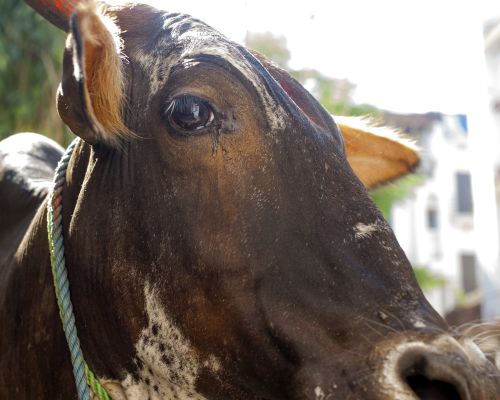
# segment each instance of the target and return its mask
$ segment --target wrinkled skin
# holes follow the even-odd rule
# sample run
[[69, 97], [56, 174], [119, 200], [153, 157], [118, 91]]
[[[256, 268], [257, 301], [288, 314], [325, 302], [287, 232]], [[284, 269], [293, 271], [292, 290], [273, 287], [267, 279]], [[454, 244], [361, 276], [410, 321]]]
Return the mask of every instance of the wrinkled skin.
[[[305, 92], [289, 94], [277, 83], [279, 71], [265, 66], [250, 52], [230, 42], [205, 25], [190, 18], [164, 14], [143, 5], [112, 10], [123, 32], [127, 105], [125, 124], [139, 139], [123, 140], [118, 148], [90, 140], [72, 64], [72, 49], [67, 49], [59, 105], [60, 114], [67, 124], [88, 140], [79, 144], [69, 165], [63, 201], [63, 222], [66, 253], [77, 324], [85, 357], [97, 376], [119, 383], [128, 398], [285, 399], [410, 399], [422, 392], [430, 398], [497, 399], [499, 374], [465, 338], [456, 337], [424, 298], [406, 258], [386, 222], [347, 163], [342, 138], [332, 118]], [[30, 209], [16, 215], [33, 221], [19, 223], [17, 241], [1, 247], [0, 290], [0, 398], [75, 398], [71, 369], [52, 291], [46, 234], [44, 203], [38, 199]], [[180, 135], [163, 114], [171, 98], [185, 92], [208, 100], [216, 113], [217, 122], [196, 135]], [[369, 235], [357, 235], [359, 223], [378, 227]], [[164, 313], [163, 323], [148, 310], [155, 308]], [[21, 168], [0, 165], [23, 176]], [[411, 383], [438, 380], [441, 384]], [[169, 351], [171, 345], [184, 350]]]

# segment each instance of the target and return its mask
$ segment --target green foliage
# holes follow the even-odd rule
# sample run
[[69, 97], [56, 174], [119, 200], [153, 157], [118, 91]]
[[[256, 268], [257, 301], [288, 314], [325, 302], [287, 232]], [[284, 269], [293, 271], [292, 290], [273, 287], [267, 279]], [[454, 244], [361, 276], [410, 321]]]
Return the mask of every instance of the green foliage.
[[256, 33], [248, 32], [245, 38], [245, 42], [248, 47], [255, 50], [264, 55], [283, 68], [287, 68], [290, 57], [290, 52], [287, 47], [286, 37], [282, 36], [276, 36], [270, 32]]
[[410, 174], [398, 180], [394, 183], [387, 184], [387, 185], [374, 190], [370, 193], [373, 200], [381, 210], [384, 216], [388, 220], [390, 220], [390, 211], [394, 203], [401, 201], [408, 197], [416, 186], [420, 184], [424, 181], [424, 177], [420, 175]]
[[436, 288], [443, 287], [446, 283], [446, 279], [443, 277], [430, 271], [427, 267], [421, 266], [414, 266], [413, 269], [419, 284], [423, 290], [430, 290]]
[[55, 93], [60, 80], [62, 56], [65, 34], [54, 27], [23, 2], [18, 0], [1, 0], [0, 27], [0, 111], [0, 139], [19, 131], [33, 131], [45, 134], [64, 144], [68, 142], [70, 135], [57, 114], [55, 103]]

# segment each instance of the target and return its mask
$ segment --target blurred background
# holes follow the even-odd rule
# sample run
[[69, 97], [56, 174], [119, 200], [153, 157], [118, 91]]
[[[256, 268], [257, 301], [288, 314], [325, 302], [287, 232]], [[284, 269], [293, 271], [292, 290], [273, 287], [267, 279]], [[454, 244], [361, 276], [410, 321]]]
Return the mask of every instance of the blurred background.
[[[422, 162], [415, 174], [373, 192], [373, 197], [391, 224], [401, 245], [412, 263], [421, 286], [434, 307], [454, 325], [475, 321], [492, 321], [500, 316], [500, 5], [497, 1], [429, 1], [409, 2], [381, 0], [377, 1], [330, 1], [310, 0], [294, 4], [259, 0], [249, 1], [238, 0], [211, 2], [171, 0], [167, 2], [150, 0], [154, 6], [191, 14], [210, 24], [232, 39], [259, 51], [290, 72], [334, 115], [370, 115], [376, 122], [397, 128], [409, 135], [422, 149]], [[61, 123], [55, 108], [55, 94], [61, 74], [61, 61], [65, 37], [19, 0], [0, 0], [0, 139], [21, 130], [41, 132], [67, 146], [72, 135]]]

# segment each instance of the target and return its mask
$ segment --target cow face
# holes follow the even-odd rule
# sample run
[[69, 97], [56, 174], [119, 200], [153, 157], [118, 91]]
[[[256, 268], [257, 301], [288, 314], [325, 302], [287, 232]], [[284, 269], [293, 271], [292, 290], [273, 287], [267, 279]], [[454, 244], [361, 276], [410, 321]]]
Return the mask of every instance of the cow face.
[[472, 343], [447, 333], [448, 328], [423, 297], [408, 262], [387, 225], [360, 181], [371, 187], [406, 172], [418, 161], [414, 151], [398, 142], [347, 123], [338, 125], [295, 80], [261, 57], [233, 43], [203, 23], [185, 15], [166, 13], [141, 5], [102, 9], [89, 4], [79, 7], [71, 19], [58, 105], [61, 118], [83, 139], [69, 167], [63, 222], [76, 316], [87, 361], [102, 379], [113, 380], [115, 395], [131, 398], [261, 399], [394, 398], [494, 398], [493, 368]]

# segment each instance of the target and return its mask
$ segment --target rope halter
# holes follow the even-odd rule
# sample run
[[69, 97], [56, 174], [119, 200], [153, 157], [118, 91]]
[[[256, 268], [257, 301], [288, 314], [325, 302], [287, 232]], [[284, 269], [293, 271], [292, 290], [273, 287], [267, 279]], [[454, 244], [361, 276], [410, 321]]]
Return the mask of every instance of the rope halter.
[[65, 261], [62, 228], [62, 199], [63, 189], [66, 179], [67, 166], [72, 154], [80, 139], [76, 138], [67, 149], [56, 167], [53, 184], [50, 190], [47, 205], [48, 240], [49, 244], [51, 268], [60, 317], [68, 346], [70, 351], [74, 377], [78, 395], [80, 400], [89, 400], [97, 398], [99, 400], [112, 400], [109, 395], [90, 369], [84, 359], [77, 333], [73, 308], [70, 297], [69, 283]]

